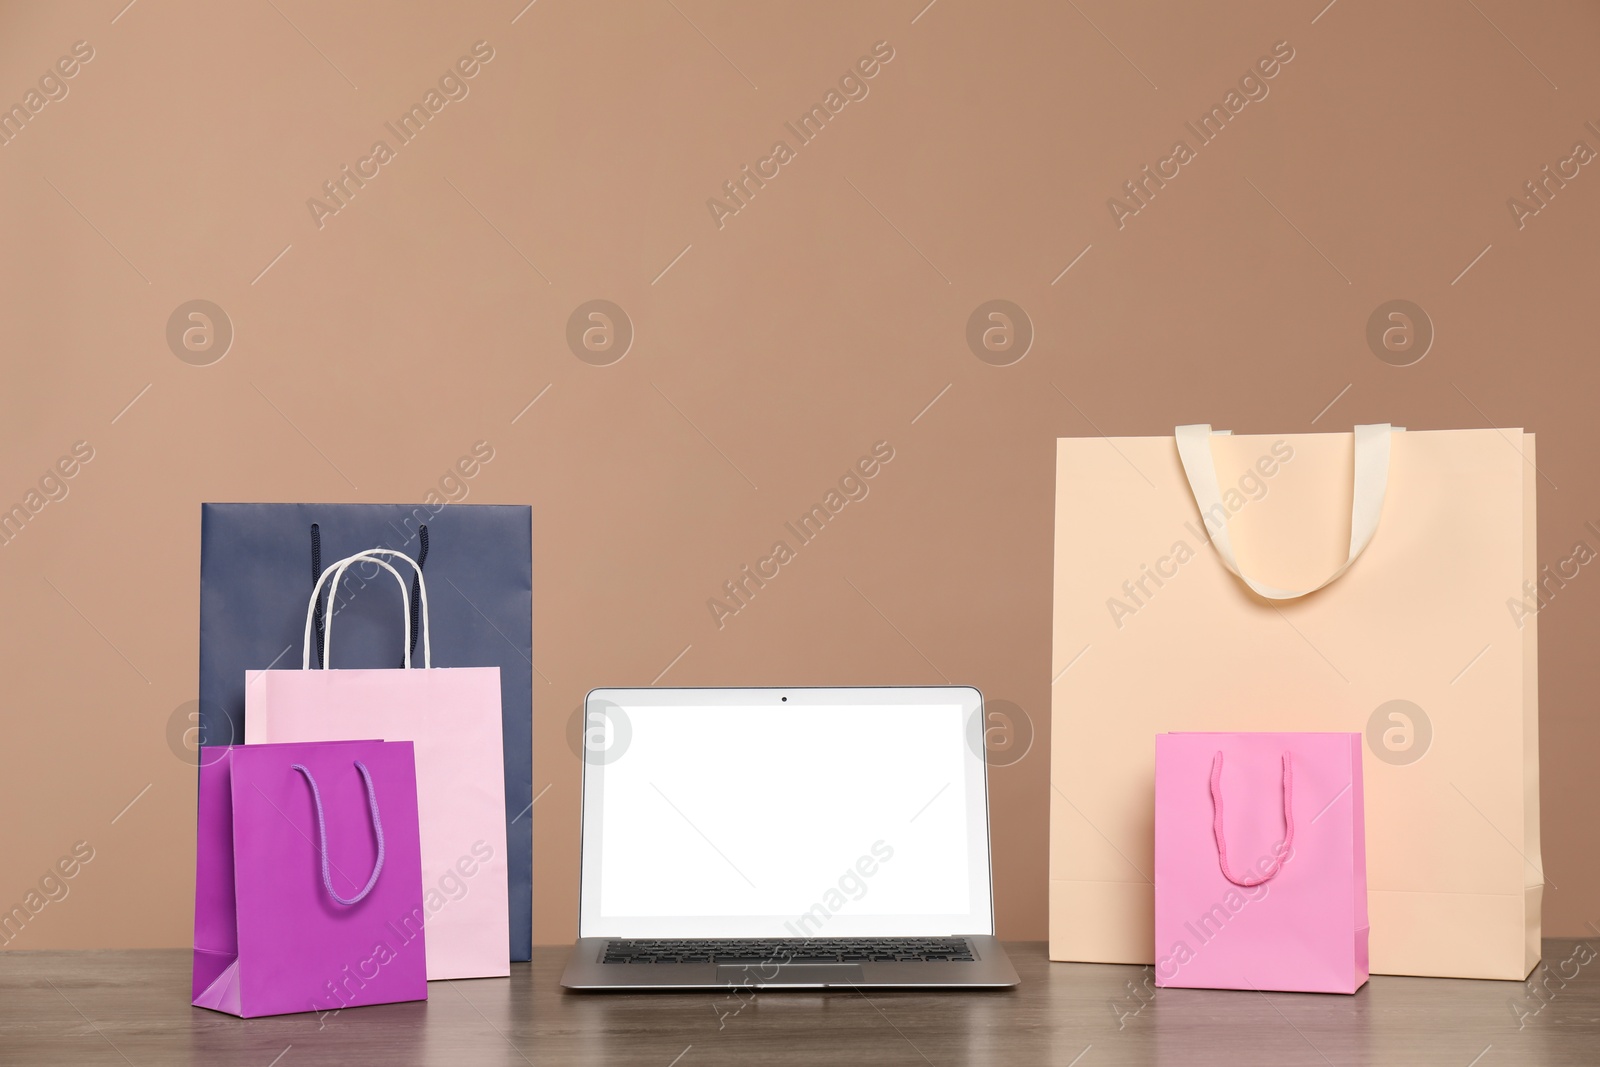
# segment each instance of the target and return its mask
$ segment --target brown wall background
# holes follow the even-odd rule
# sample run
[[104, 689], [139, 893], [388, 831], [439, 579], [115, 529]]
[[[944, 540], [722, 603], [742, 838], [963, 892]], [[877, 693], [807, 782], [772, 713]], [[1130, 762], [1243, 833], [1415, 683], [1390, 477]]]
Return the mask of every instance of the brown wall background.
[[[0, 904], [10, 907], [78, 840], [95, 856], [11, 947], [185, 945], [191, 916], [193, 773], [180, 731], [196, 690], [199, 502], [207, 500], [420, 500], [480, 440], [494, 449], [464, 499], [534, 504], [536, 940], [557, 943], [575, 935], [579, 764], [566, 733], [584, 692], [594, 685], [973, 683], [1032, 722], [1032, 749], [991, 775], [1000, 933], [1045, 935], [1053, 442], [1059, 436], [1163, 433], [1182, 421], [1282, 433], [1388, 420], [1415, 428], [1524, 426], [1540, 434], [1541, 563], [1565, 558], [1579, 539], [1600, 548], [1593, 346], [1600, 165], [1588, 164], [1520, 227], [1506, 201], [1583, 141], [1600, 150], [1600, 77], [1593, 62], [1600, 12], [1576, 0], [1403, 3], [937, 3], [481, 2], [428, 5], [98, 0], [78, 5], [6, 4], [0, 17], [0, 102], [17, 102], [83, 40], [94, 55], [0, 152], [0, 307], [6, 368], [0, 435], [0, 508], [21, 502], [80, 440], [94, 455], [0, 552], [5, 739], [0, 744]], [[1593, 763], [1600, 741], [1592, 704], [1600, 579], [1584, 571], [1550, 602], [1541, 625], [1547, 934], [1581, 935], [1600, 914]], [[799, 557], [720, 629], [706, 603], [879, 440], [896, 457]], [[868, 88], [720, 229], [705, 202], [770, 148], [878, 40], [894, 50]], [[1106, 203], [1170, 146], [1280, 40], [1294, 59], [1122, 229]], [[308, 204], [477, 43], [494, 56], [395, 158], [319, 227]], [[1394, 367], [1368, 348], [1367, 318], [1393, 298], [1419, 304], [1435, 331], [1425, 359]], [[994, 367], [968, 349], [967, 318], [991, 298], [1020, 305], [1035, 336], [1021, 361]], [[635, 331], [624, 359], [595, 367], [567, 347], [568, 316], [594, 298], [619, 304]], [[220, 306], [234, 333], [223, 359], [195, 366], [168, 347], [168, 318], [196, 298]]]

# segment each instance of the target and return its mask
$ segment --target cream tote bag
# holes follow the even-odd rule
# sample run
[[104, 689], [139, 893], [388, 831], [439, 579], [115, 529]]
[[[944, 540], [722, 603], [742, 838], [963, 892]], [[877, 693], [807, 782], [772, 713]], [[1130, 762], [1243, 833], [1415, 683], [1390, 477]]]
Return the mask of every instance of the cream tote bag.
[[1339, 433], [1238, 436], [1204, 426], [1179, 426], [1174, 437], [1061, 439], [1058, 443], [1053, 634], [1050, 955], [1053, 960], [1149, 964], [1157, 957], [1153, 926], [1153, 784], [1155, 737], [1171, 731], [1351, 731], [1363, 734], [1371, 973], [1523, 980], [1539, 960], [1542, 884], [1538, 790], [1536, 484], [1534, 435], [1518, 430], [1405, 431], [1382, 424]]

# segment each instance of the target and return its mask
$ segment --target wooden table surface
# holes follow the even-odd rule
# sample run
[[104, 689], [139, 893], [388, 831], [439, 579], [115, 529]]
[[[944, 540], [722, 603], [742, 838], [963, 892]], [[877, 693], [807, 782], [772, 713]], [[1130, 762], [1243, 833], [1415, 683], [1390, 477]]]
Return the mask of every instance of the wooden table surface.
[[189, 1006], [189, 953], [180, 950], [0, 953], [0, 1064], [296, 1067], [309, 1064], [400, 1065], [584, 1064], [695, 1067], [718, 1064], [1074, 1065], [1082, 1067], [1121, 1065], [1426, 1065], [1494, 1067], [1510, 1064], [1589, 1065], [1600, 1063], [1600, 965], [1580, 942], [1546, 940], [1544, 964], [1527, 983], [1376, 977], [1354, 997], [1148, 989], [1149, 968], [1047, 963], [1043, 943], [1008, 944], [1024, 983], [1016, 991], [981, 993], [763, 993], [746, 1002], [704, 994], [571, 995], [556, 985], [567, 950], [542, 947], [508, 979], [432, 983], [428, 1002], [352, 1009], [324, 1019], [311, 1014], [242, 1020]]

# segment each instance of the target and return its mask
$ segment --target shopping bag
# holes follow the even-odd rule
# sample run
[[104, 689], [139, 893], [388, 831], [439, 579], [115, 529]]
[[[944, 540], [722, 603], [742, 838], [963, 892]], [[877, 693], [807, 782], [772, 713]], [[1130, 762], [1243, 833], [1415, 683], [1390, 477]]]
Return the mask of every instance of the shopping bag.
[[[318, 579], [304, 613], [301, 669], [246, 671], [245, 739], [247, 744], [377, 737], [415, 742], [424, 906], [428, 928], [427, 974], [430, 980], [509, 975], [506, 837], [502, 769], [499, 667], [438, 668], [432, 665], [429, 588], [420, 568], [402, 552], [375, 548], [340, 560]], [[349, 568], [371, 562], [396, 580], [401, 597], [399, 653], [402, 663], [398, 669], [332, 669], [335, 625], [341, 612], [327, 611], [320, 670], [311, 666], [316, 604], [325, 585], [337, 589]], [[405, 580], [389, 561], [409, 563], [419, 592], [422, 664], [412, 663], [409, 600]]]
[[1343, 733], [1166, 733], [1155, 738], [1155, 984], [1162, 987], [1353, 993], [1368, 979], [1368, 942], [1361, 737]]
[[245, 1018], [426, 999], [426, 951], [413, 749], [409, 742], [364, 741], [223, 747], [199, 769], [192, 1004]]
[[[322, 564], [379, 544], [415, 557], [431, 580], [434, 667], [500, 667], [505, 830], [511, 960], [528, 960], [531, 954], [532, 846], [531, 700], [532, 696], [530, 509], [526, 506], [459, 504], [381, 505], [349, 504], [207, 504], [202, 506], [199, 731], [202, 747], [244, 741], [245, 671], [294, 664], [300, 659], [305, 605]], [[335, 594], [341, 632], [339, 662], [346, 667], [400, 667], [401, 656], [394, 618], [402, 603], [390, 577], [372, 564], [353, 567]], [[313, 666], [322, 663], [313, 644]]]
[[1069, 439], [1058, 442], [1054, 602], [1050, 931], [1051, 959], [1153, 964], [1153, 755], [1155, 734], [1182, 730], [1359, 732], [1364, 736], [1371, 972], [1522, 980], [1538, 961], [1542, 878], [1539, 835], [1535, 563], [1536, 458], [1533, 435], [1517, 430], [1404, 431], [1362, 426], [1353, 434], [1224, 435], [1202, 426], [1180, 428], [1175, 437]]

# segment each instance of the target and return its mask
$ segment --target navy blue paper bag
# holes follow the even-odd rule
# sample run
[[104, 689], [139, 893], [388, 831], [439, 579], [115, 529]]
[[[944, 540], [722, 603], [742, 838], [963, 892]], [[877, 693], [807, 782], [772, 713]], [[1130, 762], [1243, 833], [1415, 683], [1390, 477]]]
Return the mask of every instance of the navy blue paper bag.
[[[245, 671], [299, 666], [308, 598], [322, 568], [368, 548], [382, 547], [404, 552], [421, 563], [428, 583], [434, 667], [500, 667], [509, 879], [510, 960], [531, 959], [532, 804], [531, 507], [516, 505], [421, 504], [417, 505], [207, 503], [202, 505], [199, 721], [201, 746], [244, 743]], [[374, 565], [352, 565], [326, 605], [340, 616], [335, 666], [345, 668], [400, 667], [403, 652], [394, 621], [402, 594], [394, 579]]]

